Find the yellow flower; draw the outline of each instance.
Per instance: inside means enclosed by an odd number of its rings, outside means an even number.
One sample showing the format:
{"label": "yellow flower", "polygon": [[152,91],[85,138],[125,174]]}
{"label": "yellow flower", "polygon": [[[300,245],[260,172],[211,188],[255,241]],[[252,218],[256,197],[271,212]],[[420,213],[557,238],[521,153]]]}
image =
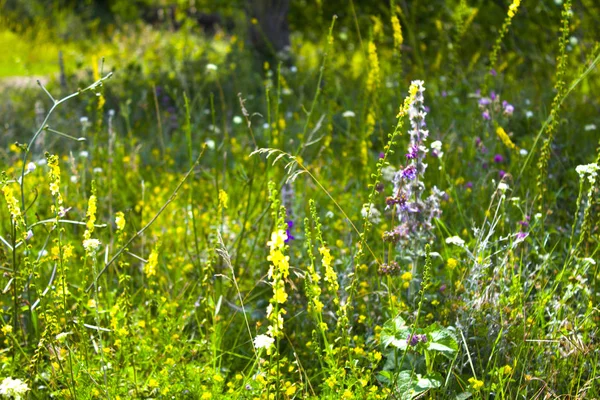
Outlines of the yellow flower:
{"label": "yellow flower", "polygon": [[507,365],[502,368],[502,371],[504,375],[509,375],[512,371],[512,367],[509,365]]}
{"label": "yellow flower", "polygon": [[455,269],[458,265],[458,261],[454,258],[449,258],[447,261],[447,267],[451,270]]}
{"label": "yellow flower", "polygon": [[285,243],[285,242],[288,238],[286,233],[284,230],[280,229],[272,233],[271,238],[271,239],[267,244],[271,249],[278,248],[280,249],[284,247]]}
{"label": "yellow flower", "polygon": [[499,126],[496,130],[496,133],[501,140],[505,145],[507,147],[513,150],[517,150],[518,148],[512,141],[506,132],[503,128]]}
{"label": "yellow flower", "polygon": [[484,386],[484,382],[473,377],[470,377],[468,381],[473,389],[476,390],[478,390]]}
{"label": "yellow flower", "polygon": [[123,230],[125,226],[126,222],[123,212],[120,211],[116,213],[115,220],[116,225],[118,230]]}
{"label": "yellow flower", "polygon": [[409,281],[412,280],[412,274],[409,270],[401,275],[401,279],[405,281]]}

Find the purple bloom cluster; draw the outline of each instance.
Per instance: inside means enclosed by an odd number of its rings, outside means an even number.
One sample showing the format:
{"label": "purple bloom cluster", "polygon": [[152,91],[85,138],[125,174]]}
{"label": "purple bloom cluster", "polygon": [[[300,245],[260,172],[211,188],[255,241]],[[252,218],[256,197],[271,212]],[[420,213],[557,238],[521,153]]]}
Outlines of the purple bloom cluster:
{"label": "purple bloom cluster", "polygon": [[489,97],[480,97],[480,91],[477,92],[479,98],[478,103],[481,113],[483,120],[491,120],[493,115],[502,114],[509,117],[513,114],[514,110],[514,106],[509,103],[505,100],[500,103],[500,97],[493,91],[491,91]]}
{"label": "purple bloom cluster", "polygon": [[414,347],[415,346],[419,343],[427,343],[427,336],[424,334],[416,334],[412,335],[412,334],[408,336],[407,340],[406,340],[409,345]]}
{"label": "purple bloom cluster", "polygon": [[381,275],[392,275],[397,274],[400,272],[400,268],[399,264],[395,261],[392,261],[388,264],[383,264],[379,267],[378,272]]}

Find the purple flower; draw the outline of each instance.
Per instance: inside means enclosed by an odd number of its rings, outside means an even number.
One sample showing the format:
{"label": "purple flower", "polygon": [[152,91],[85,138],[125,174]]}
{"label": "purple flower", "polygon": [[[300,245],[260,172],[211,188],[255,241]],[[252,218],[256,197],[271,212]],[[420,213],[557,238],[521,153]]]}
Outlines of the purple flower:
{"label": "purple flower", "polygon": [[480,106],[485,106],[490,104],[491,103],[491,99],[487,97],[482,97],[484,98],[480,98],[480,101],[479,99],[478,103]]}
{"label": "purple flower", "polygon": [[503,111],[505,115],[510,116],[513,114],[514,110],[514,106],[509,103],[506,100],[502,102],[503,110]]}
{"label": "purple flower", "polygon": [[417,174],[416,167],[413,165],[411,165],[407,167],[402,171],[402,177],[408,180],[414,180],[416,177],[416,172]]}
{"label": "purple flower", "polygon": [[499,177],[502,178],[506,175],[506,172],[503,170],[499,170]]}
{"label": "purple flower", "polygon": [[491,118],[490,114],[487,110],[482,113],[482,116],[485,121],[486,120],[490,120]]}
{"label": "purple flower", "polygon": [[497,73],[496,70],[492,68],[489,72],[490,74],[491,75],[495,77],[496,75],[497,77]]}
{"label": "purple flower", "polygon": [[502,163],[504,160],[503,156],[499,154],[496,154],[494,157],[494,162],[497,163]]}
{"label": "purple flower", "polygon": [[385,153],[384,152],[380,152],[379,155],[379,159],[383,159],[385,157]]}
{"label": "purple flower", "polygon": [[466,188],[471,189],[472,189],[473,185],[474,184],[470,181],[468,181],[465,185]]}
{"label": "purple flower", "polygon": [[442,284],[439,289],[440,292],[442,293],[446,290],[447,286],[446,284]]}
{"label": "purple flower", "polygon": [[409,148],[409,152],[406,154],[406,158],[410,160],[411,159],[416,159],[418,155],[419,147],[415,144]]}
{"label": "purple flower", "polygon": [[419,343],[427,343],[427,336],[424,334],[416,334],[414,335],[410,335],[407,339],[407,344],[409,344],[409,346],[415,346]]}
{"label": "purple flower", "polygon": [[528,233],[526,232],[518,232],[516,235],[516,242],[520,242],[525,240],[524,239],[528,236]]}
{"label": "purple flower", "polygon": [[286,230],[287,238],[284,243],[288,243],[290,241],[295,239],[295,238],[291,233],[291,231],[294,225],[294,222],[291,220],[287,220],[289,221],[286,221],[287,226],[288,226]]}
{"label": "purple flower", "polygon": [[497,96],[495,92],[496,91],[492,91],[490,94],[490,97],[492,101],[496,100]]}
{"label": "purple flower", "polygon": [[446,96],[447,98],[447,93],[444,89],[441,93],[441,96],[445,98]]}

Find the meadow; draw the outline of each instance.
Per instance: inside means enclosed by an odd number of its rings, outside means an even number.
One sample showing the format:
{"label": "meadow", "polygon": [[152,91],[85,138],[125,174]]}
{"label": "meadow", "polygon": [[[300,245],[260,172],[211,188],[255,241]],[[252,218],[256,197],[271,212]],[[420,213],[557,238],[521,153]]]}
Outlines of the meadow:
{"label": "meadow", "polygon": [[[109,23],[65,8],[39,8],[30,20],[0,12],[0,376],[0,398],[17,399],[600,399],[600,229],[600,143],[599,6],[592,1],[447,1],[371,3],[355,0],[347,3],[299,2],[290,9],[290,48],[261,54],[248,42],[248,29],[262,24],[232,2],[217,11],[236,22],[207,33],[182,13],[175,15],[178,26],[117,18]],[[114,15],[131,13],[126,1],[115,1]]]}

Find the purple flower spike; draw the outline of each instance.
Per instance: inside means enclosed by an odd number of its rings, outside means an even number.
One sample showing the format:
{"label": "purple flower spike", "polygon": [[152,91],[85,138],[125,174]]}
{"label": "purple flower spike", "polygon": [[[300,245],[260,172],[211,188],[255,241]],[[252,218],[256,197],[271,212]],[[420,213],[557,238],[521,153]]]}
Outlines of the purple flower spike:
{"label": "purple flower spike", "polygon": [[492,101],[496,100],[497,96],[495,92],[496,91],[492,91],[490,94],[490,98]]}
{"label": "purple flower spike", "polygon": [[406,154],[406,158],[410,160],[415,159],[417,158],[419,149],[417,145],[415,145],[417,144],[413,145],[409,148],[409,152]]}
{"label": "purple flower spike", "polygon": [[294,223],[292,220],[287,220],[289,221],[286,221],[287,226],[288,226],[286,230],[287,238],[284,243],[288,243],[290,241],[295,239],[295,238],[291,233]]}

